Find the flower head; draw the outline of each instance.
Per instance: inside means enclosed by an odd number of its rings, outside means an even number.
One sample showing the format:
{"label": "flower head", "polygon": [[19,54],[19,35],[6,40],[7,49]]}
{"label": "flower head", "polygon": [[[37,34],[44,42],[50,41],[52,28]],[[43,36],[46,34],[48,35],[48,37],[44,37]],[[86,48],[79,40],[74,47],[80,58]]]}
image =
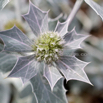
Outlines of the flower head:
{"label": "flower head", "polygon": [[53,60],[55,63],[56,59],[57,61],[61,55],[61,51],[62,53],[64,43],[63,42],[63,38],[59,36],[57,32],[47,32],[43,33],[39,36],[41,37],[38,37],[34,45],[33,46],[33,50],[35,53],[35,54],[37,61],[43,61],[47,64],[52,64]]}
{"label": "flower head", "polygon": [[[86,63],[77,59],[75,56],[71,56],[68,51],[80,47],[80,44],[87,36],[79,34],[76,33],[74,28],[71,32],[69,32],[67,31],[68,27],[68,21],[67,21],[63,23],[58,22],[56,27],[54,31],[50,31],[48,25],[48,12],[41,11],[41,10],[36,7],[31,3],[30,4],[30,8],[29,12],[25,15],[23,16],[30,26],[34,34],[35,36],[36,34],[36,39],[34,39],[35,42],[32,41],[15,26],[11,29],[6,31],[0,32],[0,37],[3,41],[4,43],[4,47],[3,51],[16,52],[21,52],[23,53],[28,52],[32,52],[35,54],[26,56],[18,57],[18,59],[13,69],[9,75],[9,77],[19,77],[21,78],[23,82],[25,82],[29,80],[33,77],[37,75],[41,69],[42,67],[43,69],[43,74],[44,76],[48,81],[50,85],[51,89],[52,89],[60,78],[65,77],[67,80],[74,79],[90,83],[83,69],[88,63]],[[43,65],[43,66],[40,65],[44,64]]]}

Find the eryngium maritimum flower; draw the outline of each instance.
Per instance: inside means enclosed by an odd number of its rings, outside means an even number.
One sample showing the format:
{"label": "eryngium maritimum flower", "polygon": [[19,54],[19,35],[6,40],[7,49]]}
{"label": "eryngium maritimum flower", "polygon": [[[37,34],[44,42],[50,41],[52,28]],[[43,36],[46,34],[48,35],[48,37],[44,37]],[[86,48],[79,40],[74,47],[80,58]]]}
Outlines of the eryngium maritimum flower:
{"label": "eryngium maritimum flower", "polygon": [[43,67],[43,73],[44,77],[49,81],[47,82],[51,85],[50,86],[52,90],[53,88],[59,79],[63,77],[67,79],[68,80],[73,79],[83,81],[89,83],[90,83],[83,69],[89,63],[86,63],[77,59],[75,56],[70,56],[68,51],[74,49],[79,48],[80,46],[80,44],[87,36],[79,34],[76,33],[74,28],[71,32],[69,32],[67,31],[68,27],[68,21],[67,21],[63,23],[58,22],[56,27],[54,31],[50,31],[48,27],[48,12],[41,11],[41,10],[36,7],[31,3],[30,4],[30,8],[29,12],[25,15],[23,16],[28,23],[34,34],[35,36],[36,34],[36,39],[35,39],[32,41],[15,26],[11,29],[6,31],[0,32],[0,37],[4,43],[4,47],[3,52],[19,52],[24,53],[33,52],[33,54],[31,55],[26,56],[18,57],[17,61],[10,74],[9,73],[9,77],[19,77],[21,78],[23,82],[25,82],[29,80],[33,77],[37,75],[41,70]]}
{"label": "eryngium maritimum flower", "polygon": [[61,53],[63,49],[64,41],[62,37],[60,37],[58,33],[54,32],[46,32],[42,34],[41,35],[41,36],[37,38],[37,39],[34,45],[33,46],[33,50],[34,50],[37,61],[43,61],[47,64],[51,64],[56,61],[58,60],[61,55]]}

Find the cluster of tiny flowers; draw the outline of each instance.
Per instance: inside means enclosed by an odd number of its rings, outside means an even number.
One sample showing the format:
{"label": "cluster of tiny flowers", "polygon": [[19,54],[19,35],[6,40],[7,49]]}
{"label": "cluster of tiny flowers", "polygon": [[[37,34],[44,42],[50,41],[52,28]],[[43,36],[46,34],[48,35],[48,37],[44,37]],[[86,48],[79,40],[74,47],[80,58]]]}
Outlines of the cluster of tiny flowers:
{"label": "cluster of tiny flowers", "polygon": [[39,36],[35,43],[35,45],[33,45],[33,50],[35,53],[37,61],[45,61],[45,63],[49,64],[53,62],[54,61],[58,60],[61,55],[63,50],[64,42],[63,38],[59,36],[57,32],[46,32],[42,34],[41,34],[40,38]]}

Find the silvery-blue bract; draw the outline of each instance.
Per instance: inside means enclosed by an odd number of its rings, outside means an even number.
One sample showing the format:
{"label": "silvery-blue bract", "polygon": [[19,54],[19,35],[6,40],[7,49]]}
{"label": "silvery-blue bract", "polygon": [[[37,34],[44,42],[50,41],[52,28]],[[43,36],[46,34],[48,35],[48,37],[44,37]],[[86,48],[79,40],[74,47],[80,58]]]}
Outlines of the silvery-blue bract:
{"label": "silvery-blue bract", "polygon": [[[74,29],[70,32],[67,31],[68,27],[68,23],[67,21],[63,23],[58,22],[56,27],[54,31],[49,31],[48,22],[48,12],[41,11],[41,10],[36,7],[31,3],[30,4],[30,8],[29,12],[25,15],[24,16],[25,20],[27,21],[35,35],[36,35],[36,40],[35,38],[34,42],[32,41],[15,26],[11,29],[6,31],[0,32],[0,37],[4,43],[4,47],[3,51],[16,52],[35,53],[27,56],[19,57],[13,69],[9,75],[9,77],[19,77],[21,78],[23,82],[25,82],[29,80],[33,77],[36,76],[41,69],[40,67],[39,69],[39,65],[43,64],[43,74],[44,76],[48,81],[52,89],[56,83],[60,78],[65,77],[67,80],[74,79],[90,83],[83,69],[88,63],[86,63],[77,59],[75,56],[71,56],[68,54],[65,55],[65,51],[67,51],[70,49],[75,49],[80,47],[80,43],[86,38],[89,36],[81,35],[76,33],[75,29]],[[42,53],[45,57],[41,57]],[[54,37],[55,38],[57,39],[54,40]],[[51,53],[50,55],[50,51],[51,49]],[[40,58],[40,60],[37,59]],[[55,60],[52,59],[56,58],[55,59]],[[47,61],[51,60],[50,61],[50,62]],[[48,47],[46,46],[49,45]],[[49,34],[49,38],[48,36]],[[44,37],[45,35],[45,39]],[[43,53],[44,51],[44,55]]]}

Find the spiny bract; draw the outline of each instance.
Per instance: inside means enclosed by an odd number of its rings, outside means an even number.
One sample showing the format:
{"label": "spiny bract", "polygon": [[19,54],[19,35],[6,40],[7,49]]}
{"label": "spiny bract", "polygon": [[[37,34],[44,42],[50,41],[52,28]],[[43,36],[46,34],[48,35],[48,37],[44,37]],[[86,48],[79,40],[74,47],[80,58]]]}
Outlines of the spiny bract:
{"label": "spiny bract", "polygon": [[18,57],[17,61],[10,74],[9,73],[9,77],[20,77],[24,83],[31,79],[32,77],[36,78],[37,75],[40,74],[41,69],[43,68],[43,73],[41,73],[47,80],[50,85],[50,86],[53,91],[53,88],[59,79],[63,77],[67,79],[68,80],[74,79],[90,83],[90,82],[86,74],[83,69],[88,63],[78,60],[75,56],[71,56],[68,51],[80,47],[80,43],[86,38],[89,37],[84,35],[78,34],[76,32],[74,28],[71,32],[66,31],[68,30],[68,21],[67,21],[63,23],[58,22],[56,27],[54,31],[50,31],[48,25],[48,12],[42,11],[36,7],[31,3],[30,4],[30,9],[28,13],[27,14],[23,16],[28,23],[32,30],[34,34],[35,36],[36,34],[36,38],[37,39],[33,38],[35,40],[34,42],[31,40],[21,31],[15,26],[12,29],[5,31],[0,32],[0,37],[4,43],[4,48],[2,52],[8,52],[27,53],[32,52],[34,53],[27,56],[24,56]]}

